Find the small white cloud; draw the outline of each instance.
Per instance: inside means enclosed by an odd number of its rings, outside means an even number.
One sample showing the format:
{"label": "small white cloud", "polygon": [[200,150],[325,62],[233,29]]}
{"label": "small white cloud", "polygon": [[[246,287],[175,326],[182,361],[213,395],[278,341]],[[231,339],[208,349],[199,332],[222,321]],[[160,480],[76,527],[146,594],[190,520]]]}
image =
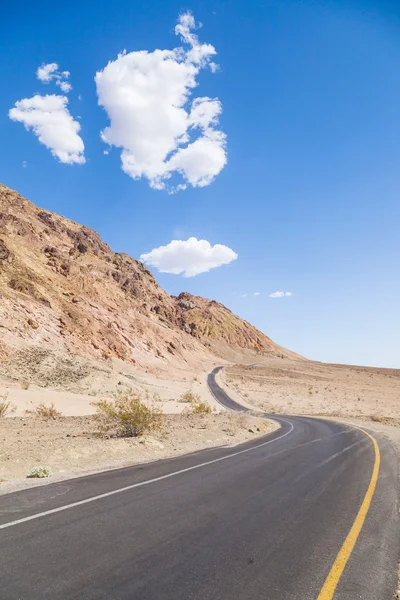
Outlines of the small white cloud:
{"label": "small white cloud", "polygon": [[292,296],[292,292],[289,292],[277,291],[268,295],[270,296],[268,297],[274,298],[278,298],[286,296]]}
{"label": "small white cloud", "polygon": [[248,294],[246,293],[244,294],[242,294],[241,297],[244,298],[248,296]]}
{"label": "small white cloud", "polygon": [[[194,17],[188,12],[180,16],[175,32],[186,46],[168,50],[122,52],[102,70],[97,73],[95,78],[99,105],[103,106],[110,120],[110,125],[102,131],[101,136],[105,143],[121,148],[122,170],[134,179],[146,178],[153,189],[166,190],[171,193],[186,189],[188,184],[194,187],[208,186],[220,172],[227,162],[226,149],[226,135],[217,128],[222,106],[218,98],[198,97],[190,102],[192,91],[198,85],[196,78],[202,68],[209,67],[212,73],[216,71],[216,64],[210,59],[217,53],[213,45],[200,43],[193,31],[196,27]],[[173,174],[180,176],[182,183],[170,185],[169,181]]]}
{"label": "small white cloud", "polygon": [[156,267],[161,273],[182,274],[186,277],[191,277],[229,263],[237,259],[238,255],[233,250],[226,246],[219,244],[212,246],[207,240],[197,240],[194,236],[185,241],[181,240],[173,240],[168,245],[153,249],[151,252],[141,255],[140,259],[149,266]]}
{"label": "small white cloud", "polygon": [[10,109],[8,115],[11,120],[23,123],[27,130],[31,129],[43,145],[50,149],[51,153],[63,163],[70,164],[76,163],[81,164],[85,163],[84,152],[84,144],[82,138],[77,134],[80,130],[80,124],[74,120],[67,108],[68,100],[66,96],[50,95],[42,96],[36,95],[31,98],[26,98],[16,102],[14,108]]}
{"label": "small white cloud", "polygon": [[22,166],[23,168],[27,168],[27,161],[23,160],[25,161],[22,161]]}
{"label": "small white cloud", "polygon": [[71,91],[72,87],[70,83],[63,81],[57,81],[56,84],[59,85],[59,86],[64,93],[69,93],[67,92]]}
{"label": "small white cloud", "polygon": [[43,64],[37,69],[36,74],[38,79],[44,83],[49,83],[54,80],[57,86],[59,86],[64,93],[68,93],[72,88],[71,84],[67,81],[70,75],[70,71],[59,71],[58,63],[50,63],[48,64]]}
{"label": "small white cloud", "polygon": [[108,155],[109,153],[109,149],[107,149],[103,151],[104,156],[105,155]]}
{"label": "small white cloud", "polygon": [[260,294],[260,292],[256,292],[255,291],[254,296],[259,296]]}
{"label": "small white cloud", "polygon": [[36,74],[38,79],[43,82],[46,83],[50,82],[55,76],[55,74],[58,70],[58,64],[56,63],[50,63],[48,64],[42,64],[37,70]]}

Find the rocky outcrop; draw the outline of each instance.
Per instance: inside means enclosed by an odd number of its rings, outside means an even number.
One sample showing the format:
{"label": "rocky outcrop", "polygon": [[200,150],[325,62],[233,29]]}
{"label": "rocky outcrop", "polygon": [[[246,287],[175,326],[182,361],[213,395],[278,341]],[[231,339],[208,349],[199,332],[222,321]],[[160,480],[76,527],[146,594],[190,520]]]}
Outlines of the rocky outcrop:
{"label": "rocky outcrop", "polygon": [[0,362],[11,353],[38,346],[45,352],[51,351],[99,359],[116,357],[145,369],[150,365],[186,364],[192,360],[211,358],[215,343],[222,342],[234,347],[264,352],[281,351],[270,339],[217,302],[183,293],[176,297],[170,297],[159,285],[149,270],[140,262],[123,253],[115,253],[93,230],[38,207],[12,190],[0,184]]}

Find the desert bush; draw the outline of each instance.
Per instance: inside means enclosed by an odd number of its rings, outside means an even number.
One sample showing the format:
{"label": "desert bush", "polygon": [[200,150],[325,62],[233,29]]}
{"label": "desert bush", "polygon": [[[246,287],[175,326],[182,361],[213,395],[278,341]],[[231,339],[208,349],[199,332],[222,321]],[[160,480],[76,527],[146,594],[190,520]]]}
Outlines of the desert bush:
{"label": "desert bush", "polygon": [[188,391],[184,393],[178,398],[178,402],[185,403],[191,403],[195,401],[199,401],[200,399],[200,397],[198,395],[194,394],[190,391]]}
{"label": "desert bush", "polygon": [[193,400],[191,402],[191,412],[194,414],[208,414],[212,412],[212,408],[211,407],[206,401],[202,401],[199,396],[195,396]]}
{"label": "desert bush", "polygon": [[16,407],[12,402],[7,400],[8,396],[6,395],[2,395],[4,396],[0,396],[0,418],[6,416],[15,412],[16,408]]}
{"label": "desert bush", "polygon": [[161,428],[162,422],[162,411],[149,401],[145,402],[140,395],[132,390],[129,390],[118,393],[114,400],[102,400],[92,403],[97,409],[95,416],[98,426],[99,432],[104,435],[110,433],[119,437],[136,437],[141,435],[146,431],[157,430]]}
{"label": "desert bush", "polygon": [[62,417],[62,413],[56,409],[53,402],[47,405],[45,403],[41,403],[31,409],[25,410],[26,414],[32,414],[36,416],[50,419],[56,419]]}
{"label": "desert bush", "polygon": [[35,466],[27,476],[27,478],[45,478],[50,476],[51,474],[51,468],[48,466],[37,466],[36,468]]}

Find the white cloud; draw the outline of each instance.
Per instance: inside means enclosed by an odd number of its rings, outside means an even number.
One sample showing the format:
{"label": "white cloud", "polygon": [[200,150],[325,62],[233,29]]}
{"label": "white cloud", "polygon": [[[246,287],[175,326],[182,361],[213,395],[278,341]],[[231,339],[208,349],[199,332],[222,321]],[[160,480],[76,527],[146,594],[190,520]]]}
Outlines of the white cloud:
{"label": "white cloud", "polygon": [[238,256],[233,250],[226,246],[219,244],[212,246],[207,240],[197,240],[194,236],[185,241],[181,240],[173,240],[168,245],[153,249],[151,252],[141,255],[140,259],[149,266],[156,267],[161,273],[182,274],[186,277],[191,277],[236,260]]}
{"label": "white cloud", "polygon": [[67,108],[68,100],[65,96],[51,95],[36,95],[31,98],[27,98],[17,101],[8,114],[10,119],[23,123],[27,130],[32,129],[34,133],[42,144],[49,148],[53,156],[57,158],[63,163],[71,164],[76,163],[81,164],[85,163],[84,152],[84,144],[82,138],[77,134],[80,130],[80,124],[74,120]]}
{"label": "white cloud", "polygon": [[23,168],[27,168],[27,161],[23,160],[22,162],[22,166]]}
{"label": "white cloud", "polygon": [[72,87],[70,83],[63,81],[57,81],[56,84],[59,85],[59,86],[64,93],[69,93],[67,92],[71,91]]}
{"label": "white cloud", "polygon": [[[111,124],[102,131],[101,136],[105,143],[122,148],[121,159],[123,171],[135,179],[146,178],[153,189],[165,189],[171,193],[187,188],[188,184],[197,187],[208,186],[226,165],[226,135],[217,128],[222,106],[218,98],[198,97],[191,101],[192,90],[197,86],[196,78],[201,69],[208,67],[213,73],[218,67],[211,59],[217,53],[213,45],[200,43],[193,31],[196,26],[193,16],[189,12],[180,16],[175,32],[187,46],[168,50],[122,52],[95,76],[99,105],[104,106]],[[178,174],[181,182],[177,184],[169,182],[173,174]]]}
{"label": "white cloud", "polygon": [[268,297],[274,298],[278,298],[286,296],[292,296],[292,292],[289,292],[277,291],[268,295],[270,296]]}
{"label": "white cloud", "polygon": [[36,74],[38,79],[43,82],[45,83],[49,83],[55,76],[55,74],[58,70],[58,64],[56,63],[49,63],[47,64],[42,64],[37,70]]}
{"label": "white cloud", "polygon": [[260,294],[260,292],[256,292],[255,291],[254,296],[259,296]]}
{"label": "white cloud", "polygon": [[72,88],[71,84],[66,80],[70,77],[70,72],[66,71],[60,71],[59,68],[58,63],[51,63],[45,64],[43,63],[36,71],[37,78],[44,83],[49,83],[54,80],[57,86],[58,85],[64,93],[68,93]]}

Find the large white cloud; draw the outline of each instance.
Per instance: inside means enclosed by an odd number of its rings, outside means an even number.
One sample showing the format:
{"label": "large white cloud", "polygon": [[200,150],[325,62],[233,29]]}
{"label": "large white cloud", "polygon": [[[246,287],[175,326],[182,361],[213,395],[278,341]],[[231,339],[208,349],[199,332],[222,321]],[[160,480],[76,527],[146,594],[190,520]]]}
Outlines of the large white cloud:
{"label": "large white cloud", "polygon": [[141,255],[140,259],[149,266],[156,267],[161,273],[182,274],[186,277],[191,277],[229,263],[237,259],[238,255],[231,249],[225,245],[217,244],[213,246],[206,240],[198,240],[194,236],[185,241],[181,240],[173,240],[168,245],[153,249],[148,253]]}
{"label": "large white cloud", "polygon": [[[201,69],[208,67],[215,73],[217,66],[211,59],[217,53],[212,45],[200,43],[193,30],[196,26],[192,15],[187,13],[180,16],[175,32],[187,46],[168,50],[123,52],[95,76],[99,104],[105,108],[111,124],[103,130],[101,136],[105,143],[121,148],[122,169],[134,179],[146,178],[153,189],[166,189],[171,192],[186,188],[187,184],[198,187],[209,185],[226,164],[226,135],[217,128],[222,106],[218,98],[198,97],[190,102],[190,97],[197,84],[196,78]],[[180,174],[178,183],[169,181],[173,174]]]}
{"label": "large white cloud", "polygon": [[59,68],[58,63],[50,63],[46,64],[43,64],[37,69],[36,74],[38,79],[44,83],[49,83],[54,80],[57,86],[58,85],[64,93],[68,93],[72,88],[71,84],[67,81],[70,75],[69,71],[60,71]]}
{"label": "large white cloud", "polygon": [[53,95],[36,95],[31,98],[26,98],[16,102],[14,108],[10,109],[9,114],[10,119],[23,123],[26,129],[32,129],[41,143],[50,149],[51,153],[63,163],[71,164],[76,163],[81,164],[85,163],[84,152],[84,144],[82,138],[77,134],[80,130],[80,124],[74,120],[67,108],[68,100],[65,96]]}

